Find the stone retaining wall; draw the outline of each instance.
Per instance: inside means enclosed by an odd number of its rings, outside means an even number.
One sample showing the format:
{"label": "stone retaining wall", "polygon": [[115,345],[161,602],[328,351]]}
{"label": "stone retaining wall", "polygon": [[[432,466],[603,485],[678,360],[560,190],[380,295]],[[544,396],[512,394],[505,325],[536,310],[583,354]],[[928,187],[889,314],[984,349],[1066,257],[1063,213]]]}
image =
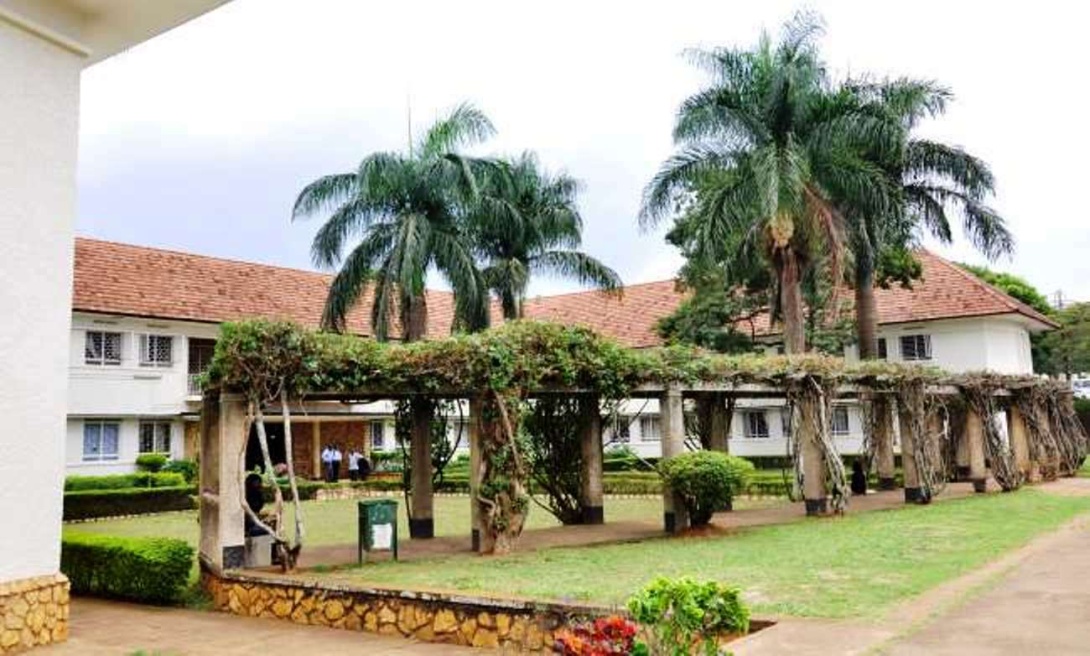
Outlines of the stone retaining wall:
{"label": "stone retaining wall", "polygon": [[0,654],[9,654],[38,646],[66,640],[68,635],[69,601],[69,581],[64,575],[58,574],[0,583]]}
{"label": "stone retaining wall", "polygon": [[202,566],[202,585],[211,595],[217,609],[245,616],[276,618],[307,624],[406,637],[423,641],[525,652],[551,651],[555,632],[560,628],[612,613],[609,608],[483,598],[463,595],[367,588],[269,575],[236,573],[214,574],[208,566]]}

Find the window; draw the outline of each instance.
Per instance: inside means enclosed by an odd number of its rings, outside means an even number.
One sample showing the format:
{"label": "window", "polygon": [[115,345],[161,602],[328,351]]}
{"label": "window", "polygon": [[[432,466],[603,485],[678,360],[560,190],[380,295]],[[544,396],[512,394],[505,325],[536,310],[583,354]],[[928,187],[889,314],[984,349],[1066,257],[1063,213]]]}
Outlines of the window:
{"label": "window", "polygon": [[849,418],[847,408],[840,406],[833,408],[831,419],[831,431],[834,436],[844,436],[849,434]]}
{"label": "window", "polygon": [[611,437],[613,441],[624,443],[630,442],[630,429],[631,417],[618,415],[613,420],[611,428]]}
{"label": "window", "polygon": [[373,450],[383,450],[385,446],[385,425],[383,421],[372,421],[370,424],[371,444]]}
{"label": "window", "polygon": [[879,359],[886,360],[888,359],[887,344],[886,338],[878,338],[877,343],[877,355]]}
{"label": "window", "polygon": [[140,336],[140,364],[144,366],[169,367],[172,363],[172,353],[173,337],[165,335],[144,334]]}
{"label": "window", "polygon": [[900,337],[901,356],[903,361],[920,361],[931,360],[931,343],[929,335],[906,335]]}
{"label": "window", "polygon": [[744,413],[745,427],[745,438],[769,438],[769,432],[766,415],[765,411],[748,411]]}
{"label": "window", "polygon": [[117,332],[87,331],[85,338],[85,363],[96,365],[121,365],[121,354],[122,334]]}
{"label": "window", "polygon": [[789,407],[785,407],[780,410],[781,430],[783,437],[787,438],[791,436],[792,432],[792,424],[793,420],[792,415],[792,411]]}
{"label": "window", "polygon": [[83,448],[83,461],[110,461],[118,459],[119,445],[119,423],[115,421],[95,420],[84,421]]}
{"label": "window", "polygon": [[640,429],[642,441],[656,441],[661,439],[661,425],[660,418],[656,416],[645,416],[640,418]]}
{"label": "window", "polygon": [[171,451],[171,441],[172,427],[170,422],[141,422],[139,436],[139,453],[162,453],[169,454]]}

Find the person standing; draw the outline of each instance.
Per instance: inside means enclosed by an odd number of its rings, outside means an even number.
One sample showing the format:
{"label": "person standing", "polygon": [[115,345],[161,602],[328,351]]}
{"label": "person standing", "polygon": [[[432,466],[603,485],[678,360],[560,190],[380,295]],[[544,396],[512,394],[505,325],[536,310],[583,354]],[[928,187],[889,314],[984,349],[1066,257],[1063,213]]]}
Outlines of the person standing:
{"label": "person standing", "polygon": [[328,445],[326,445],[321,453],[321,457],[323,472],[323,480],[326,482],[331,482],[332,478],[332,469],[333,463],[332,448]]}
{"label": "person standing", "polygon": [[354,448],[349,451],[348,458],[348,471],[350,480],[354,482],[360,480],[360,462],[362,455]]}
{"label": "person standing", "polygon": [[332,463],[331,482],[338,482],[340,475],[340,468],[342,460],[342,453],[337,445],[333,445],[332,450]]}

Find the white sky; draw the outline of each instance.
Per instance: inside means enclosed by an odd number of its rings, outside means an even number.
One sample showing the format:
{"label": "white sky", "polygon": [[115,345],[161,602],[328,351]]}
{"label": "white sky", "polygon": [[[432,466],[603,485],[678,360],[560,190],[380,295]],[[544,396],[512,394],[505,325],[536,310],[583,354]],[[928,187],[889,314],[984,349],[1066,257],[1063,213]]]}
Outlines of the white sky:
{"label": "white sky", "polygon": [[[648,3],[553,0],[549,2],[474,1],[236,0],[227,6],[87,71],[83,77],[79,234],[309,269],[309,244],[317,222],[290,224],[290,207],[300,187],[322,174],[347,170],[372,151],[405,148],[409,101],[417,129],[462,100],[473,102],[491,117],[500,134],[482,150],[507,154],[533,148],[552,169],[563,169],[583,181],[584,249],[618,270],[627,284],[671,277],[680,261],[659,235],[641,235],[634,223],[642,188],[671,151],[670,132],[676,107],[702,80],[679,55],[687,46],[752,45],[763,27],[774,30],[801,5],[777,0]],[[934,78],[954,89],[956,101],[943,119],[927,126],[927,134],[962,146],[991,163],[1000,187],[994,204],[1007,219],[1019,243],[1016,256],[992,266],[1023,275],[1048,295],[1061,289],[1068,298],[1090,299],[1090,256],[1086,206],[1074,192],[1087,185],[1084,160],[1090,148],[1083,117],[1087,107],[1085,25],[1088,12],[1075,2],[852,2],[845,0],[810,4],[828,23],[823,52],[835,70]],[[537,280],[533,292],[549,293],[573,288],[564,281]],[[963,242],[942,254],[980,262]]]}

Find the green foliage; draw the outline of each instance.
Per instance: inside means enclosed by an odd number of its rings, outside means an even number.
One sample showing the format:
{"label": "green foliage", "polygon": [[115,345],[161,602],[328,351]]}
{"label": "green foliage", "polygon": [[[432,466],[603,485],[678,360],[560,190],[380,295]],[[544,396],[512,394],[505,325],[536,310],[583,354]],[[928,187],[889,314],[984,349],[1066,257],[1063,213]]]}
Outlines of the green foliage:
{"label": "green foliage", "polygon": [[175,472],[164,472],[155,473],[147,472],[139,472],[131,474],[118,474],[93,476],[75,475],[66,477],[64,491],[111,490],[134,488],[156,488],[185,486],[187,482],[182,474]]}
{"label": "green foliage", "polygon": [[181,474],[184,477],[185,483],[195,483],[199,476],[199,466],[196,460],[178,459],[180,460],[172,460],[166,464],[161,471]]}
{"label": "green foliage", "polygon": [[109,489],[96,489],[66,492],[64,496],[63,518],[65,521],[125,515],[133,515],[191,509],[195,506],[193,497],[197,488],[188,486],[178,487]]}
{"label": "green foliage", "polygon": [[752,331],[748,333],[744,330],[746,323],[763,311],[765,298],[759,295],[737,294],[720,289],[704,292],[698,291],[691,297],[683,301],[673,313],[662,318],[656,323],[656,332],[668,344],[689,344],[720,353],[743,353],[753,351],[754,345]]}
{"label": "green foliage", "polygon": [[1035,370],[1046,373],[1061,374],[1071,374],[1090,372],[1090,303],[1075,303],[1055,312],[1053,318],[1061,324],[1061,328],[1043,335],[1033,341],[1036,347],[1034,355],[1040,354],[1041,363],[1035,356]]}
{"label": "green foliage", "polygon": [[1045,315],[1050,315],[1053,311],[1046,298],[1039,290],[1023,278],[1010,273],[994,271],[988,268],[964,263],[957,263],[961,268],[971,273],[978,278]]}
{"label": "green foliage", "polygon": [[688,577],[672,580],[661,576],[628,600],[627,607],[634,620],[650,630],[652,653],[673,656],[686,656],[697,653],[713,656],[719,653],[718,639],[727,634],[746,634],[749,629],[749,610],[742,600],[739,590],[714,581],[700,583]]}
{"label": "green foliage", "polygon": [[61,571],[70,579],[72,593],[123,599],[145,603],[160,604],[174,603],[181,599],[188,585],[190,572],[194,557],[194,549],[182,540],[163,538],[141,538],[88,535],[72,535],[64,538],[61,547]]}
{"label": "green foliage", "polygon": [[714,512],[729,506],[735,494],[744,490],[748,479],[754,470],[753,464],[744,459],[713,451],[695,451],[669,458],[659,462],[659,472],[666,483],[684,501],[692,526],[702,526],[708,524]]}
{"label": "green foliage", "polygon": [[401,453],[397,451],[372,451],[370,459],[372,463],[373,471],[378,472],[401,472],[403,467],[403,458]]}
{"label": "green foliage", "polygon": [[547,497],[545,508],[565,525],[582,523],[583,519],[583,508],[581,491],[583,459],[582,454],[582,433],[586,426],[589,412],[598,413],[598,407],[586,408],[588,400],[559,397],[546,397],[534,400],[524,420],[524,424],[531,481],[535,487],[544,491]]}
{"label": "green foliage", "polygon": [[155,473],[163,469],[169,460],[167,455],[159,453],[147,453],[138,455],[136,459],[136,467],[142,471]]}

